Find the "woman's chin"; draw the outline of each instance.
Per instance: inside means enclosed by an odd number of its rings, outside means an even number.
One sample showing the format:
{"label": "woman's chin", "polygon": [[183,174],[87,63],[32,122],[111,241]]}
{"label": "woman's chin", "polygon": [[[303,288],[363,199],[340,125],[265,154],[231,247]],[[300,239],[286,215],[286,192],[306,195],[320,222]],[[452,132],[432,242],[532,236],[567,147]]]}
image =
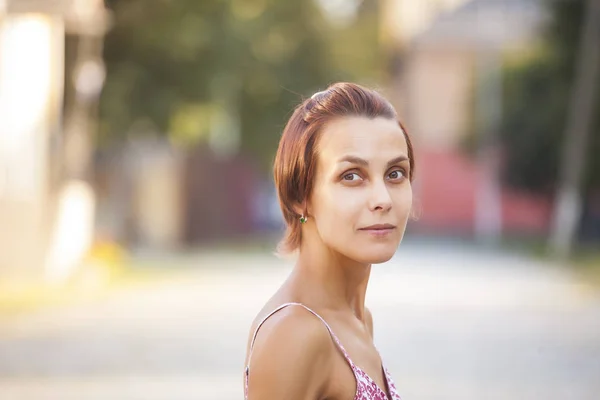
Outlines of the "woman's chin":
{"label": "woman's chin", "polygon": [[366,248],[354,257],[353,258],[362,263],[371,264],[377,264],[384,263],[390,260],[395,254],[397,250],[397,247],[386,246],[385,248]]}
{"label": "woman's chin", "polygon": [[388,261],[394,256],[395,252],[391,252],[388,254],[380,254],[376,256],[373,257],[370,263],[373,264],[379,264],[384,263]]}

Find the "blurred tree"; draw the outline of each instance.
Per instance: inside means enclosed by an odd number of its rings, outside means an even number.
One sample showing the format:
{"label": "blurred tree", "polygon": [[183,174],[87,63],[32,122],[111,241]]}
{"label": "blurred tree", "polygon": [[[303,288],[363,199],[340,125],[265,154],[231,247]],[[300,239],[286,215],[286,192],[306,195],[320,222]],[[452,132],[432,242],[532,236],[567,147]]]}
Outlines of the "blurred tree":
{"label": "blurred tree", "polygon": [[578,45],[575,76],[570,98],[566,129],[560,168],[559,182],[554,209],[553,225],[549,243],[549,249],[554,255],[564,259],[570,256],[577,232],[583,215],[582,208],[583,199],[581,188],[588,154],[587,149],[590,134],[596,119],[597,112],[600,108],[600,103],[596,103],[596,97],[600,83],[600,2],[596,0],[587,0],[583,17],[581,38]]}
{"label": "blurred tree", "polygon": [[285,120],[302,95],[306,96],[336,80],[378,81],[379,65],[376,0],[362,1],[353,23],[341,26],[332,23],[317,2],[304,0],[178,0],[107,0],[107,6],[114,12],[114,26],[107,36],[104,55],[107,67],[107,78],[101,102],[101,145],[123,139],[139,126],[153,126],[156,131],[167,134],[175,142],[186,146],[205,139],[214,144],[241,150],[257,158],[263,166],[269,167]]}
{"label": "blurred tree", "polygon": [[[550,196],[554,195],[557,188],[562,149],[565,139],[565,130],[569,105],[576,67],[577,54],[583,20],[584,0],[558,1],[551,2],[551,11],[552,19],[546,31],[544,44],[528,59],[515,62],[506,70],[505,83],[505,100],[502,133],[502,140],[506,150],[504,178],[509,185]],[[584,200],[593,188],[600,188],[600,158],[591,156],[600,152],[600,103],[597,102],[592,130],[588,142],[588,154],[583,186]]]}

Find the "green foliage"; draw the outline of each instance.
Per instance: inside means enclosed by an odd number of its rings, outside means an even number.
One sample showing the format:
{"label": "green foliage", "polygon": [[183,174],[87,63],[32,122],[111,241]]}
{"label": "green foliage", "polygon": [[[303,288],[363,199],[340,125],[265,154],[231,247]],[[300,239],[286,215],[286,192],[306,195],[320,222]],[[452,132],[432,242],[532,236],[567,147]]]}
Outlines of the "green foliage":
{"label": "green foliage", "polygon": [[137,120],[150,121],[157,129],[178,143],[185,145],[206,139],[212,123],[226,111],[238,118],[241,135],[241,150],[257,158],[266,166],[270,164],[282,128],[293,107],[301,98],[337,80],[378,80],[377,13],[374,2],[365,1],[352,27],[338,27],[331,25],[314,0],[114,0],[106,2],[114,15],[114,27],[106,37],[104,54],[107,67],[107,79],[100,105],[101,125],[100,144],[122,140]]}
{"label": "green foliage", "polygon": [[[574,73],[582,21],[583,0],[551,2],[553,19],[545,33],[545,46],[533,58],[510,65],[505,72],[505,93],[504,120],[502,128],[502,140],[506,150],[506,159],[505,180],[513,186],[541,193],[550,194],[554,192],[557,183],[562,147],[565,137],[566,120],[574,77]],[[600,186],[600,158],[594,157],[600,150],[600,103],[599,101],[591,134],[584,190]]]}

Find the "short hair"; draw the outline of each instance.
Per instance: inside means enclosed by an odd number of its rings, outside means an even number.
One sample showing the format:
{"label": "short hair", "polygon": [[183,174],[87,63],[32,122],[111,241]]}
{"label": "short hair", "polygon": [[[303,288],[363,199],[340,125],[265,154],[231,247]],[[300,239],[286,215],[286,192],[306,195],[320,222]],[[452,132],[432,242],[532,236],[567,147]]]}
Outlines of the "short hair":
{"label": "short hair", "polygon": [[344,116],[363,116],[369,118],[381,117],[397,121],[404,135],[407,144],[410,169],[409,180],[413,181],[414,171],[414,154],[410,136],[400,121],[394,108],[390,102],[377,92],[353,83],[342,82],[333,84],[324,91],[317,93],[297,106],[283,130],[274,162],[273,175],[280,205],[286,226],[286,232],[278,247],[278,253],[283,254],[290,253],[300,248],[302,240],[302,233],[299,219],[300,215],[294,210],[294,205],[302,204],[310,197],[313,187],[317,163],[316,146],[324,125],[333,118]]}

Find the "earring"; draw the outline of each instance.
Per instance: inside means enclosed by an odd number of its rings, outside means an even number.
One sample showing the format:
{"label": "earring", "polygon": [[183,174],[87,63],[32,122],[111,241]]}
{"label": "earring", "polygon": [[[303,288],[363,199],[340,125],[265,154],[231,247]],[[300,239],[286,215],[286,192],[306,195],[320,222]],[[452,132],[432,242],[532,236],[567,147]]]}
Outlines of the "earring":
{"label": "earring", "polygon": [[301,225],[302,224],[303,224],[307,222],[307,216],[306,218],[303,214],[300,218]]}

